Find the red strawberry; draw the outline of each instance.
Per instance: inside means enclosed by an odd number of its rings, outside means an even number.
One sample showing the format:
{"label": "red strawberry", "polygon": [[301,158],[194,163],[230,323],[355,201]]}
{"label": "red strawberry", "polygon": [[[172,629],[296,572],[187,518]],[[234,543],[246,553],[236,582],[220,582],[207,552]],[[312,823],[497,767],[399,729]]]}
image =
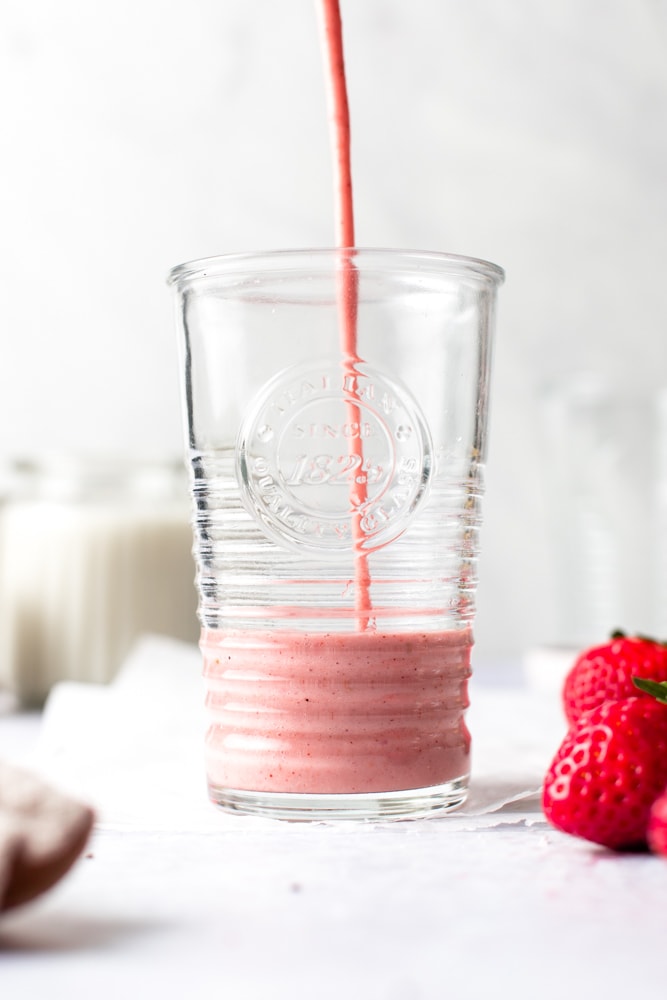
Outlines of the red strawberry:
{"label": "red strawberry", "polygon": [[618,700],[637,695],[632,679],[636,676],[659,682],[667,680],[667,645],[644,637],[627,637],[622,633],[614,633],[610,642],[587,650],[579,656],[566,677],[563,692],[563,705],[568,722],[574,723],[586,712],[591,710],[608,700]]}
{"label": "red strawberry", "polygon": [[648,825],[647,838],[649,846],[653,852],[663,855],[667,855],[667,791],[664,791],[656,800],[651,808]]}
{"label": "red strawberry", "polygon": [[543,794],[543,806],[546,817],[555,826],[563,831],[614,849],[645,847],[650,810],[654,802],[667,786],[667,705],[649,697],[639,696],[615,701],[608,701],[581,718],[568,732],[552,763],[545,779]]}

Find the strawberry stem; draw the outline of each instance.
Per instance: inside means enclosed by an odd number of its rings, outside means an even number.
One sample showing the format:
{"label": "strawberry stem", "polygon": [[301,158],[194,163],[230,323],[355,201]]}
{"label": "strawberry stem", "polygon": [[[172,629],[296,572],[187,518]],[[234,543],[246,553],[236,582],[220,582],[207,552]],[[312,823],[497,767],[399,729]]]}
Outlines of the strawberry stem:
{"label": "strawberry stem", "polygon": [[632,682],[639,690],[656,698],[660,703],[667,704],[667,682],[658,682],[651,680],[637,677],[633,677]]}
{"label": "strawberry stem", "polygon": [[634,640],[661,646],[667,646],[667,641],[663,640],[659,640],[651,636],[640,633],[628,636],[627,633],[619,629],[612,631],[610,638],[611,640],[624,639]]}

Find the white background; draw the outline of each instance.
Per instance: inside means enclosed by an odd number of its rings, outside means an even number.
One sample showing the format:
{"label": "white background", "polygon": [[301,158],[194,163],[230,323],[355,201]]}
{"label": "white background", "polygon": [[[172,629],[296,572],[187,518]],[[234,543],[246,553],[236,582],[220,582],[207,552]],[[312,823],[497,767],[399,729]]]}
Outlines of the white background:
{"label": "white background", "polygon": [[[570,640],[561,591],[576,592],[581,566],[562,585],[553,556],[572,542],[568,495],[548,478],[554,466],[541,429],[544,387],[565,376],[590,371],[609,379],[614,393],[650,404],[664,383],[667,315],[667,0],[356,0],[343,0],[352,124],[358,244],[443,250],[488,258],[507,269],[507,282],[500,295],[478,636],[481,653],[509,656],[539,642]],[[105,5],[78,0],[3,0],[0,4],[0,290],[3,362],[0,366],[0,458],[57,449],[181,453],[181,433],[175,343],[165,272],[181,260],[227,251],[333,243],[331,167],[317,24],[312,0],[120,0]],[[611,513],[630,592],[642,595],[642,581],[654,574],[654,452],[641,463],[650,486],[634,490],[631,467],[583,462],[616,505]],[[653,435],[648,417],[625,444],[632,455]],[[647,628],[656,617],[648,613],[617,625]],[[555,547],[549,514],[554,496],[558,515]]]}

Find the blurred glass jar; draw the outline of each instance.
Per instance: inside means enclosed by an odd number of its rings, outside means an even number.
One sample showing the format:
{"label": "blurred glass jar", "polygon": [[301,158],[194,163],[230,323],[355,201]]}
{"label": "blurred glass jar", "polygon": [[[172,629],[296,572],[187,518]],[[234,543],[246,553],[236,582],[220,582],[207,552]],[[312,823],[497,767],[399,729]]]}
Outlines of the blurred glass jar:
{"label": "blurred glass jar", "polygon": [[0,686],[11,690],[24,705],[41,703],[54,683],[61,680],[105,682],[113,678],[136,637],[150,631],[196,643],[199,633],[186,473],[182,462],[137,462],[97,458],[16,462],[8,469],[2,491],[4,500],[0,513]]}
{"label": "blurred glass jar", "polygon": [[631,395],[623,385],[602,374],[579,372],[553,383],[542,396],[542,453],[548,536],[554,585],[554,640],[578,649],[604,641],[613,630],[655,634],[654,573],[656,548],[654,513],[657,482],[655,452],[655,401],[646,394]]}

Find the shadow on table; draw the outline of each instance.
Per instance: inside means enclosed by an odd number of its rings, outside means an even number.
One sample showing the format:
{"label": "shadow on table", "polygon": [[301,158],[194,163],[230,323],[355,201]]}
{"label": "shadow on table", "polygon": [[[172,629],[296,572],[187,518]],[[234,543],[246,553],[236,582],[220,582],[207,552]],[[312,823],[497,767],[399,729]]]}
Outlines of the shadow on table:
{"label": "shadow on table", "polygon": [[50,953],[92,950],[120,943],[126,938],[144,934],[150,934],[163,929],[158,923],[127,918],[97,917],[89,914],[78,916],[61,913],[54,909],[40,909],[30,905],[22,909],[5,914],[0,923],[0,959],[6,959],[8,953],[45,952]]}

